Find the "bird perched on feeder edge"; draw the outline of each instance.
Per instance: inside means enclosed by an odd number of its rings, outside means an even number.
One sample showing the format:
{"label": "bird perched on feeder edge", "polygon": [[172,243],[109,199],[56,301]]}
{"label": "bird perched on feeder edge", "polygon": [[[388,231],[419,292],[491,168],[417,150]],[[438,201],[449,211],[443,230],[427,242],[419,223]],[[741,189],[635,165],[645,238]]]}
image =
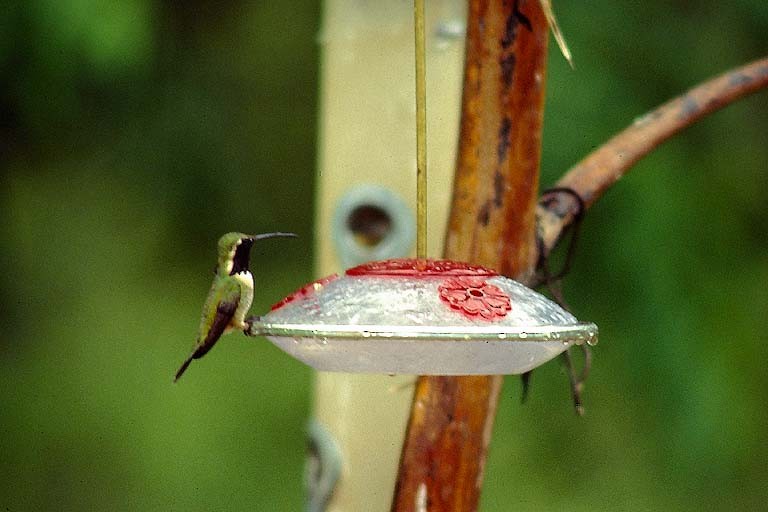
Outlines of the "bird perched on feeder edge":
{"label": "bird perched on feeder edge", "polygon": [[192,352],[177,371],[174,379],[175,383],[186,370],[193,359],[199,359],[209,351],[222,335],[235,330],[246,331],[251,327],[245,318],[252,304],[254,295],[254,284],[253,277],[249,269],[249,261],[250,251],[255,241],[278,237],[296,237],[296,234],[279,232],[252,235],[236,232],[231,232],[222,236],[218,242],[218,261],[213,282],[203,308],[197,343]]}

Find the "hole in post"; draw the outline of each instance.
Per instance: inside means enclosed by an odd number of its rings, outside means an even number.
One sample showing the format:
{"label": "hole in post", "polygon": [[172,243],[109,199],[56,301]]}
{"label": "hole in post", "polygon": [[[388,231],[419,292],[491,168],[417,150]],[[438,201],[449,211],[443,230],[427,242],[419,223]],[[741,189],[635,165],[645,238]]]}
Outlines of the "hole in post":
{"label": "hole in post", "polygon": [[342,268],[349,268],[366,262],[406,256],[412,248],[415,238],[415,224],[413,216],[406,203],[394,192],[383,186],[368,184],[361,184],[351,188],[342,195],[334,211],[331,232]]}
{"label": "hole in post", "polygon": [[366,247],[375,247],[391,232],[393,223],[389,213],[377,206],[368,204],[364,204],[354,208],[350,213],[347,219],[347,227],[352,232],[357,243]]}

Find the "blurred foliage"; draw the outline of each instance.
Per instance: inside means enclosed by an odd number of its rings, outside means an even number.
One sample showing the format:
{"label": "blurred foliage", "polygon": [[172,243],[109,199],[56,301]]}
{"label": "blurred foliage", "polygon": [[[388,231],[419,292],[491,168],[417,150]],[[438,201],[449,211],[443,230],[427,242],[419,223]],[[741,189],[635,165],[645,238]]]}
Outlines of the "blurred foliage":
{"label": "blurred foliage", "polygon": [[[252,257],[259,288],[253,310],[260,311],[311,276],[314,147],[320,5],[314,2],[115,2],[32,0],[6,3],[0,13],[0,145],[1,179],[0,319],[5,329],[0,346],[2,433],[0,437],[0,506],[12,510],[300,510],[305,421],[309,410],[310,371],[266,343],[230,341],[180,386],[170,386],[172,373],[193,342],[200,304],[209,284],[215,239],[224,231],[295,230],[302,240],[265,242]],[[586,395],[588,417],[576,419],[569,406],[566,379],[555,362],[535,373],[530,404],[520,406],[518,381],[510,377],[504,390],[486,478],[483,510],[622,510],[761,509],[768,498],[768,446],[764,441],[768,372],[763,345],[768,331],[768,143],[768,93],[763,92],[713,116],[663,146],[623,180],[587,215],[574,271],[564,287],[577,315],[600,323],[602,336]],[[554,3],[577,63],[571,72],[557,53],[551,54],[542,184],[549,185],[575,161],[644,112],[705,78],[768,53],[768,4],[764,0],[647,2],[637,7],[606,1]]]}

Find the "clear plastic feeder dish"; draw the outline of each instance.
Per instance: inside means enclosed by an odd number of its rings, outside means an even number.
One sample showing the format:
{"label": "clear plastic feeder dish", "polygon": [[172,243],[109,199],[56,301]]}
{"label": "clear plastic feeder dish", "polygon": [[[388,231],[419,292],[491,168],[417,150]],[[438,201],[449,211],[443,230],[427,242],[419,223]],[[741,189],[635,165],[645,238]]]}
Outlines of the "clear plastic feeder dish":
{"label": "clear plastic feeder dish", "polygon": [[596,343],[598,329],[594,323],[581,323],[552,301],[519,283],[484,267],[446,260],[414,259],[396,259],[369,263],[347,270],[343,276],[332,275],[309,284],[274,305],[271,311],[253,324],[253,331],[266,337],[284,351],[318,370],[326,371],[434,375],[479,375],[524,373],[550,360],[572,345]]}

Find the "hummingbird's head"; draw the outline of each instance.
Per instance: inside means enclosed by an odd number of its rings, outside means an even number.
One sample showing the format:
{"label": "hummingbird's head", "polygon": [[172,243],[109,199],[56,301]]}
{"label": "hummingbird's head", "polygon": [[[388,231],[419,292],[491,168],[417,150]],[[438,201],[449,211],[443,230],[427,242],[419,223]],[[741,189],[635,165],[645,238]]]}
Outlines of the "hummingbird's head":
{"label": "hummingbird's head", "polygon": [[218,242],[218,266],[217,270],[220,274],[225,275],[233,274],[248,269],[249,257],[250,250],[253,244],[253,236],[238,232],[231,232],[222,236]]}
{"label": "hummingbird's head", "polygon": [[222,275],[232,275],[249,269],[249,259],[250,251],[255,241],[267,238],[280,237],[297,237],[292,233],[283,233],[281,232],[251,235],[238,232],[231,232],[224,235],[219,239],[218,246],[218,263],[217,272]]}

